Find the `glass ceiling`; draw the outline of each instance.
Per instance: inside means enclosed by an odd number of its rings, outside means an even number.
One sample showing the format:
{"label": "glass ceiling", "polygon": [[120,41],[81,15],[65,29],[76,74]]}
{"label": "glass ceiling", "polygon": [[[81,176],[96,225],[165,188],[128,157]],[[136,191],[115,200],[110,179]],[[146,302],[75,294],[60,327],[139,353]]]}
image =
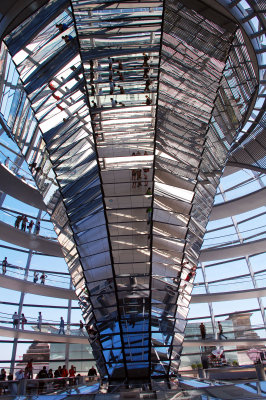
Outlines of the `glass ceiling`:
{"label": "glass ceiling", "polygon": [[[50,1],[6,38],[6,43],[14,59],[41,130],[43,139],[30,160],[42,169],[35,177],[38,186],[44,197],[70,270],[85,320],[97,336],[92,345],[100,373],[112,379],[147,379],[158,376],[167,376],[178,368],[188,309],[198,257],[217,186],[231,146],[242,126],[251,101],[256,92],[257,79],[241,32],[232,20],[210,8],[200,11],[200,5],[196,0],[192,9],[185,3],[168,0],[163,5],[161,1],[138,2],[84,1]],[[34,134],[30,139],[33,147]]]}

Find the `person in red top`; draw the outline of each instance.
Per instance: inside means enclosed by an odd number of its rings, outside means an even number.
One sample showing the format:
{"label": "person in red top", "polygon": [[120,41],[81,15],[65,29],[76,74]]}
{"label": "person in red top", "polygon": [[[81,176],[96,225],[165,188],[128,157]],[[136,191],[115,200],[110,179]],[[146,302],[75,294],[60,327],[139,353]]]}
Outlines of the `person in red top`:
{"label": "person in red top", "polygon": [[[63,367],[61,371],[61,377],[64,378],[68,377],[68,370],[67,370],[65,365],[63,365]],[[63,381],[62,379],[62,386],[65,386],[67,382],[66,382],[65,378]]]}
{"label": "person in red top", "polygon": [[76,366],[75,368],[72,364],[71,367],[69,371],[69,378],[72,378],[70,379],[69,379],[69,383],[70,385],[74,385],[75,383],[75,378],[76,370]]}
{"label": "person in red top", "polygon": [[61,376],[63,377],[67,377],[68,375],[68,370],[67,370],[65,365],[64,364],[61,372]]}

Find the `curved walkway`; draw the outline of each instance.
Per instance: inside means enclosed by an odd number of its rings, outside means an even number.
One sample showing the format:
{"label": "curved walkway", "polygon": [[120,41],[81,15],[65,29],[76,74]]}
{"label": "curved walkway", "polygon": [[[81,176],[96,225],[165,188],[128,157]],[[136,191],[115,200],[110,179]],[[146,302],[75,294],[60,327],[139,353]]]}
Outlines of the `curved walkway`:
{"label": "curved walkway", "polygon": [[212,210],[210,217],[210,221],[216,220],[236,215],[249,211],[253,210],[257,208],[265,206],[266,188],[261,189],[247,195],[241,197],[218,205],[215,205]]}
{"label": "curved walkway", "polygon": [[[50,333],[24,330],[16,330],[12,328],[0,327],[0,336],[4,337],[8,337],[20,339],[28,339],[41,342],[73,343],[82,344],[88,344],[89,340],[88,336],[66,335],[62,335]],[[252,347],[258,345],[266,345],[266,339],[240,339],[218,340],[212,339],[210,340],[188,340],[183,342],[183,347],[213,346],[221,345],[225,346],[243,346]]]}
{"label": "curved walkway", "polygon": [[24,292],[38,295],[51,297],[58,298],[73,300],[78,300],[74,290],[62,288],[54,286],[38,284],[21,279],[8,276],[0,275],[0,287],[21,292]]}
{"label": "curved walkway", "polygon": [[33,331],[23,330],[16,330],[12,328],[0,327],[0,336],[5,337],[9,337],[19,339],[29,339],[34,341],[45,342],[69,343],[82,344],[88,344],[89,340],[88,336],[68,335],[62,335],[50,333]]}
{"label": "curved walkway", "polygon": [[200,262],[214,261],[218,260],[235,258],[240,257],[248,256],[265,252],[266,244],[266,238],[242,244],[224,247],[221,248],[219,247],[212,249],[213,248],[206,249],[201,251],[199,259]]}
{"label": "curved walkway", "polygon": [[205,303],[216,302],[227,301],[247,299],[253,298],[264,297],[266,296],[266,287],[264,288],[260,288],[244,290],[228,292],[213,293],[207,294],[196,294],[192,295],[190,303]]}
{"label": "curved walkway", "polygon": [[58,257],[63,257],[63,256],[60,244],[56,241],[50,240],[43,237],[25,232],[1,221],[0,222],[0,239],[5,241],[16,245],[22,247],[36,251],[46,255]]}
{"label": "curved walkway", "polygon": [[[36,284],[32,282],[17,278],[4,275],[0,275],[0,287],[12,290],[45,296],[73,300],[77,300],[77,298],[74,290],[48,285]],[[202,303],[218,302],[225,301],[255,298],[262,297],[266,297],[266,287],[260,288],[244,290],[229,292],[225,292],[205,294],[192,294],[191,303],[197,304]]]}
{"label": "curved walkway", "polygon": [[11,171],[2,164],[0,164],[0,190],[9,195],[21,201],[39,209],[46,211],[46,206],[43,201],[43,199],[39,191],[19,178]]}
{"label": "curved walkway", "polygon": [[226,347],[230,346],[234,347],[235,346],[244,346],[252,348],[250,347],[261,345],[266,345],[266,338],[264,339],[261,338],[257,339],[252,339],[246,338],[248,339],[239,339],[217,340],[213,339],[207,340],[185,340],[183,343],[183,347],[188,347],[209,346],[226,346]]}

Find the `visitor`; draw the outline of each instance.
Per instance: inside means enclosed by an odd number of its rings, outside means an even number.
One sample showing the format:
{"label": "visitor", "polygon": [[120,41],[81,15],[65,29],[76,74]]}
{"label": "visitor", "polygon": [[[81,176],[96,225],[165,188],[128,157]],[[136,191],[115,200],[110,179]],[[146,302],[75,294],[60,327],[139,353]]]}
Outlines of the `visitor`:
{"label": "visitor", "polygon": [[27,367],[29,379],[33,379],[33,359],[30,359],[27,364],[26,367]]}
{"label": "visitor", "polygon": [[125,91],[122,85],[120,85],[118,86],[120,90],[120,94],[125,94]]}
{"label": "visitor", "polygon": [[142,170],[140,169],[138,169],[136,170],[137,178],[138,187],[142,186],[141,180],[142,178]]}
{"label": "visitor", "polygon": [[35,226],[35,234],[38,235],[39,235],[40,229],[40,221],[37,221],[36,225]]}
{"label": "visitor", "polygon": [[115,85],[112,79],[110,79],[110,84],[109,82],[110,88],[110,94],[111,96],[114,92]]}
{"label": "visitor", "polygon": [[201,323],[199,327],[200,329],[201,337],[204,341],[206,338],[206,328],[204,324],[205,323]]}
{"label": "visitor", "polygon": [[42,315],[40,311],[37,319],[37,328],[41,333],[42,323]]}
{"label": "visitor", "polygon": [[[68,376],[68,370],[67,370],[65,365],[63,365],[63,367],[61,371],[61,376],[62,378],[67,378]],[[65,379],[63,380],[62,381],[62,386],[65,386],[67,381],[66,380],[67,379]]]}
{"label": "visitor", "polygon": [[118,68],[121,70],[123,70],[123,65],[121,60],[118,60]]}
{"label": "visitor", "polygon": [[[46,366],[43,366],[43,369],[39,371],[39,373],[37,375],[37,379],[46,379],[48,378],[48,374],[46,368]],[[39,388],[38,393],[42,393],[44,389],[45,383],[46,382],[39,382]]]}
{"label": "visitor", "polygon": [[39,273],[35,271],[34,272],[33,282],[36,283],[38,282]]}
{"label": "visitor", "polygon": [[144,92],[150,92],[150,86],[152,82],[149,78],[146,80],[146,82]]}
{"label": "visitor", "polygon": [[[48,381],[47,384],[47,392],[50,392],[54,390],[54,384],[53,386],[54,381]],[[50,379],[54,378],[53,370],[51,369],[49,369],[48,374],[48,378]]]}
{"label": "visitor", "polygon": [[137,171],[137,169],[132,169],[132,188],[136,188]]}
{"label": "visitor", "polygon": [[28,224],[27,228],[29,232],[30,234],[34,225],[34,221],[32,219],[29,223],[29,226]]}
{"label": "visitor", "polygon": [[116,107],[117,105],[117,101],[112,98],[110,98],[111,103],[112,107]]}
{"label": "visitor", "polygon": [[22,229],[25,233],[26,229],[26,225],[28,221],[27,217],[25,216],[27,215],[23,215],[22,218],[21,231]]}
{"label": "visitor", "polygon": [[113,59],[109,57],[108,58],[108,66],[109,70],[112,70]]}
{"label": "visitor", "polygon": [[14,311],[13,317],[12,315],[13,325],[14,329],[18,329],[19,327],[19,316],[16,311],[15,313]]}
{"label": "visitor", "polygon": [[58,29],[60,33],[61,33],[68,29],[68,25],[64,23],[58,23],[60,24],[56,24],[56,26]]}
{"label": "visitor", "polygon": [[92,83],[91,85],[91,96],[95,96],[96,91],[95,93],[95,87]]}
{"label": "visitor", "polygon": [[64,335],[65,334],[64,327],[65,325],[63,317],[61,317],[60,321],[58,334],[61,334],[61,331]]}
{"label": "visitor", "polygon": [[17,217],[15,221],[15,225],[14,223],[15,228],[19,229],[20,222],[21,222],[23,217],[21,215],[17,216]]}
{"label": "visitor", "polygon": [[95,101],[93,99],[92,101],[92,108],[97,108],[97,105]]}
{"label": "visitor", "polygon": [[76,370],[76,366],[75,368],[72,364],[71,367],[69,370],[69,385],[72,385],[72,387],[75,383],[75,378]]}
{"label": "visitor", "polygon": [[97,371],[93,365],[89,370],[88,372],[88,376],[90,379],[88,380],[94,380],[95,378],[96,376],[97,378]]}
{"label": "visitor", "polygon": [[219,320],[218,323],[219,335],[218,333],[219,337],[219,340],[222,340],[222,337],[227,340],[227,338],[223,333],[223,328],[221,323],[220,322]]}
{"label": "visitor", "polygon": [[147,192],[146,190],[146,195],[152,195],[152,192],[151,187],[148,187]]}
{"label": "visitor", "polygon": [[60,378],[62,375],[62,367],[60,366],[58,366],[57,370],[55,370],[54,374],[54,378]]}
{"label": "visitor", "polygon": [[22,330],[24,330],[24,326],[27,322],[27,318],[26,320],[25,316],[23,312],[21,315],[21,326]]}
{"label": "visitor", "polygon": [[51,369],[49,369],[48,374],[48,378],[54,378],[53,370]]}
{"label": "visitor", "polygon": [[143,66],[146,67],[148,66],[148,61],[150,57],[145,53],[143,53],[144,63],[143,61]]}
{"label": "visitor", "polygon": [[147,224],[149,225],[151,223],[152,211],[152,207],[148,207],[146,210],[147,216]]}
{"label": "visitor", "polygon": [[45,284],[45,280],[47,277],[48,276],[44,273],[42,273],[40,277],[40,283],[44,285]]}
{"label": "visitor", "polygon": [[6,274],[7,266],[7,258],[6,256],[2,262],[2,274],[5,275]]}
{"label": "visitor", "polygon": [[6,372],[4,368],[1,369],[0,377],[0,395],[2,395],[2,388],[4,391],[3,393],[5,394],[5,388],[6,388],[5,384],[1,384],[1,382],[5,381],[6,379]]}
{"label": "visitor", "polygon": [[15,374],[16,380],[19,380],[24,379],[24,373],[22,368],[18,370]]}
{"label": "visitor", "polygon": [[73,41],[73,37],[70,35],[64,35],[66,36],[62,36],[62,39],[66,42],[64,43],[69,44]]}
{"label": "visitor", "polygon": [[152,100],[150,99],[148,95],[144,96],[146,97],[146,105],[151,105],[152,104]]}

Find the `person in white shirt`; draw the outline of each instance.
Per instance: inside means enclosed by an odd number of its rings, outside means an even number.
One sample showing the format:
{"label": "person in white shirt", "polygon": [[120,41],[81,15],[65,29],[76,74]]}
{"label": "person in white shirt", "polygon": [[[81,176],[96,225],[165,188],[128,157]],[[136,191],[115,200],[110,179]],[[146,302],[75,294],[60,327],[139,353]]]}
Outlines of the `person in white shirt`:
{"label": "person in white shirt", "polygon": [[22,369],[18,370],[15,374],[16,380],[20,380],[24,378],[24,373]]}
{"label": "person in white shirt", "polygon": [[13,321],[13,327],[16,329],[18,329],[19,325],[19,317],[17,313],[18,312],[15,312],[12,317]]}

